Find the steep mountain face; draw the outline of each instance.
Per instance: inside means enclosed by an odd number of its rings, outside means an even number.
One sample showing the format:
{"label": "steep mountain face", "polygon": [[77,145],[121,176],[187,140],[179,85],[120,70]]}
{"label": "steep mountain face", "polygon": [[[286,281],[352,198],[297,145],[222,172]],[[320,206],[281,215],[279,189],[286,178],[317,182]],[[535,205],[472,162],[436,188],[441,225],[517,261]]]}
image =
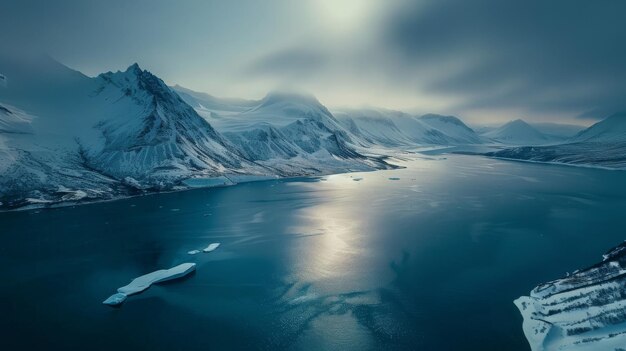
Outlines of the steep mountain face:
{"label": "steep mountain face", "polygon": [[200,174],[212,174],[221,173],[228,169],[235,170],[250,165],[237,154],[229,150],[224,140],[215,130],[175,93],[170,90],[162,81],[150,73],[142,70],[135,64],[124,72],[106,73],[98,76],[99,86],[92,95],[94,99],[103,99],[109,103],[109,115],[94,126],[101,134],[102,144],[84,146],[79,139],[81,152],[89,166],[116,178],[132,177],[140,181],[160,183],[168,179],[174,180]]}
{"label": "steep mountain face", "polygon": [[275,170],[281,175],[299,175],[328,173],[352,170],[370,170],[391,167],[380,157],[366,156],[359,152],[362,142],[342,126],[332,113],[313,96],[285,93],[273,92],[246,110],[235,114],[236,107],[224,108],[220,111],[198,110],[243,156],[262,165]]}
{"label": "steep mountain face", "polygon": [[456,117],[430,114],[417,118],[403,112],[379,109],[346,109],[335,112],[337,117],[347,129],[368,143],[390,147],[425,145],[457,145],[481,143],[480,137]]}
{"label": "steep mountain face", "polygon": [[515,145],[541,145],[549,143],[551,140],[546,136],[521,119],[518,119],[513,121],[509,122],[497,129],[484,133],[483,136],[490,139],[504,144]]}
{"label": "steep mountain face", "polygon": [[178,186],[187,178],[241,173],[259,175],[272,173],[266,169],[247,160],[175,93],[170,90],[160,79],[134,65],[124,72],[106,73],[94,78],[87,77],[48,58],[41,58],[26,62],[3,58],[0,62],[0,68],[11,82],[0,94],[0,202],[12,207],[29,203],[115,197],[147,189],[170,189]]}
{"label": "steep mountain face", "polygon": [[530,296],[522,296],[514,302],[524,318],[523,329],[533,351],[554,351],[558,350],[579,351],[610,350],[623,350],[626,343],[626,274],[626,242],[605,254],[601,262],[586,269],[575,272],[567,277],[540,285],[531,291]]}
{"label": "steep mountain face", "polygon": [[538,146],[532,147],[528,146],[505,149],[501,151],[485,154],[491,156],[539,162],[546,162],[599,167],[614,169],[626,169],[626,117],[621,113],[613,115],[602,121],[597,123],[581,132],[563,144],[547,146]]}

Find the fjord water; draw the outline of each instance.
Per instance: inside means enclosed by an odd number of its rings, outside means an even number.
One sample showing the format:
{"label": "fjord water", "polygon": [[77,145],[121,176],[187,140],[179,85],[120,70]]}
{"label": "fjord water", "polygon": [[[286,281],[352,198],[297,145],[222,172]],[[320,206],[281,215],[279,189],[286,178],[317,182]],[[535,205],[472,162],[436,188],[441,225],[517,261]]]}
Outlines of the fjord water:
{"label": "fjord water", "polygon": [[[512,302],[538,284],[599,261],[602,253],[626,239],[626,174],[622,172],[503,161],[471,156],[435,156],[406,161],[405,169],[242,184],[238,186],[162,194],[67,208],[0,213],[0,301],[0,349],[181,350],[220,350],[243,349],[276,350],[529,350],[521,328],[522,319]],[[110,308],[100,303],[136,276],[185,262],[197,262],[197,272],[182,280],[154,286],[142,294],[130,297],[121,308]],[[186,251],[202,248],[212,242],[223,243],[215,252],[190,256]]]}

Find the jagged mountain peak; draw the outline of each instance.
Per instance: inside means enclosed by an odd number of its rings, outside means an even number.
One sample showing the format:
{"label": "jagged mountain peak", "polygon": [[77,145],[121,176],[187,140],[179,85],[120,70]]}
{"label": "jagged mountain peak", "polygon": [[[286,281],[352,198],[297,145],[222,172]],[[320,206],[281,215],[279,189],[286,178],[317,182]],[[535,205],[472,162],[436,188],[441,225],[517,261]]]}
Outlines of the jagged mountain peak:
{"label": "jagged mountain peak", "polygon": [[[147,70],[141,69],[138,63],[132,63],[125,71],[107,72],[99,75],[98,78],[123,90],[126,96],[136,97],[142,91],[153,97],[156,102],[174,102],[186,105],[182,99],[175,93],[159,78]],[[107,87],[101,86],[100,91],[104,90]]]}

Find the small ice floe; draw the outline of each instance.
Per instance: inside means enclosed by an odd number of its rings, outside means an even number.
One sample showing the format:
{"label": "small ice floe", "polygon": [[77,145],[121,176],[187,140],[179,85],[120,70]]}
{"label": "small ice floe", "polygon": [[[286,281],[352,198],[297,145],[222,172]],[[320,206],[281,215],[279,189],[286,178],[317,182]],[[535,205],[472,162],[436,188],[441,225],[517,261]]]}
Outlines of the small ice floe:
{"label": "small ice floe", "polygon": [[213,251],[217,249],[220,245],[220,243],[211,243],[205,248],[201,250],[194,250],[196,249],[186,252],[190,255],[195,255],[201,252],[208,253]]}
{"label": "small ice floe", "polygon": [[220,243],[212,243],[202,250],[205,253],[211,252],[218,248],[220,245]]}
{"label": "small ice floe", "polygon": [[116,306],[119,305],[125,301],[127,297],[127,295],[122,293],[117,293],[107,298],[104,302],[103,300],[103,304],[112,306]]}
{"label": "small ice floe", "polygon": [[390,177],[387,179],[392,180],[400,180],[400,178],[396,177]]}
{"label": "small ice floe", "polygon": [[360,181],[364,179],[361,177],[357,177],[352,179],[354,180],[352,181]]}
{"label": "small ice floe", "polygon": [[180,211],[181,210],[177,208],[173,208],[173,209],[170,210],[174,212]]}
{"label": "small ice floe", "polygon": [[119,305],[125,301],[128,296],[142,292],[149,288],[153,284],[171,280],[181,278],[194,271],[196,264],[194,263],[184,263],[169,269],[159,270],[133,279],[128,285],[118,288],[117,293],[111,296],[104,301],[103,304],[114,306]]}

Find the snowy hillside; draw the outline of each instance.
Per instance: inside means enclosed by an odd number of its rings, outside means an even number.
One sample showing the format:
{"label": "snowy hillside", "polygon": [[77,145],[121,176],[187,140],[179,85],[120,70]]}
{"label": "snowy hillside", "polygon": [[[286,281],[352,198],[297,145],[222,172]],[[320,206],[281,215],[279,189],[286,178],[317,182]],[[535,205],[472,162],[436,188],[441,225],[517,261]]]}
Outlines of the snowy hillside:
{"label": "snowy hillside", "polygon": [[446,116],[434,114],[427,114],[419,117],[419,120],[424,122],[430,126],[446,135],[449,144],[477,144],[482,143],[481,138],[470,128],[462,122],[459,118],[452,116]]}
{"label": "snowy hillside", "polygon": [[234,113],[234,108],[225,108],[221,111],[198,110],[241,154],[257,163],[275,170],[281,175],[298,175],[328,173],[353,170],[370,170],[390,167],[380,157],[365,156],[359,152],[361,141],[343,127],[337,120],[334,115],[313,96],[289,93],[272,92],[253,106],[239,113]]}
{"label": "snowy hillside", "polygon": [[625,114],[619,113],[611,116],[604,120],[597,123],[581,132],[563,144],[547,146],[529,146],[510,148],[486,154],[490,156],[539,162],[559,163],[585,166],[591,166],[615,169],[626,169],[626,121]]}
{"label": "snowy hillside", "polygon": [[626,343],[626,284],[626,242],[606,253],[601,262],[586,269],[574,272],[566,277],[540,285],[531,291],[530,296],[522,296],[514,302],[524,318],[523,329],[533,351],[555,351],[559,350],[578,351],[611,350],[622,350]]}
{"label": "snowy hillside", "polygon": [[31,203],[114,197],[147,189],[166,190],[180,185],[181,181],[191,177],[221,175],[226,173],[262,175],[271,174],[268,170],[245,159],[224,140],[211,126],[155,76],[134,64],[124,72],[106,73],[94,78],[87,77],[62,65],[47,57],[40,57],[27,62],[4,58],[0,62],[0,68],[13,83],[0,94],[0,197],[5,205],[16,206]]}
{"label": "snowy hillside", "polygon": [[[383,161],[383,157],[365,156],[356,151],[357,145],[330,112],[313,97],[285,94],[271,94],[259,102],[232,99],[223,100],[190,91],[179,93],[197,108],[192,107],[154,75],[135,64],[124,71],[108,72],[92,78],[70,69],[47,57],[31,58],[25,61],[3,56],[0,60],[0,69],[12,83],[0,91],[0,201],[4,207],[17,207],[22,205],[109,198],[144,192],[186,188],[190,184],[202,184],[189,178],[230,177],[224,183],[231,184],[246,177],[252,179],[291,175],[323,174],[354,170],[369,170],[392,167]],[[220,127],[224,133],[215,130],[209,121]]]}
{"label": "snowy hillside", "polygon": [[343,109],[335,112],[336,116],[347,129],[368,143],[391,147],[425,145],[446,145],[475,144],[481,142],[479,136],[456,117],[435,115],[425,115],[418,118],[402,112],[382,109]]}
{"label": "snowy hillside", "polygon": [[500,127],[482,134],[482,136],[489,139],[500,143],[512,145],[543,145],[553,141],[548,137],[540,132],[521,119],[518,119],[507,123]]}
{"label": "snowy hillside", "polygon": [[622,112],[620,113],[616,113],[582,131],[571,139],[571,142],[586,142],[609,143],[626,143],[626,112]]}

